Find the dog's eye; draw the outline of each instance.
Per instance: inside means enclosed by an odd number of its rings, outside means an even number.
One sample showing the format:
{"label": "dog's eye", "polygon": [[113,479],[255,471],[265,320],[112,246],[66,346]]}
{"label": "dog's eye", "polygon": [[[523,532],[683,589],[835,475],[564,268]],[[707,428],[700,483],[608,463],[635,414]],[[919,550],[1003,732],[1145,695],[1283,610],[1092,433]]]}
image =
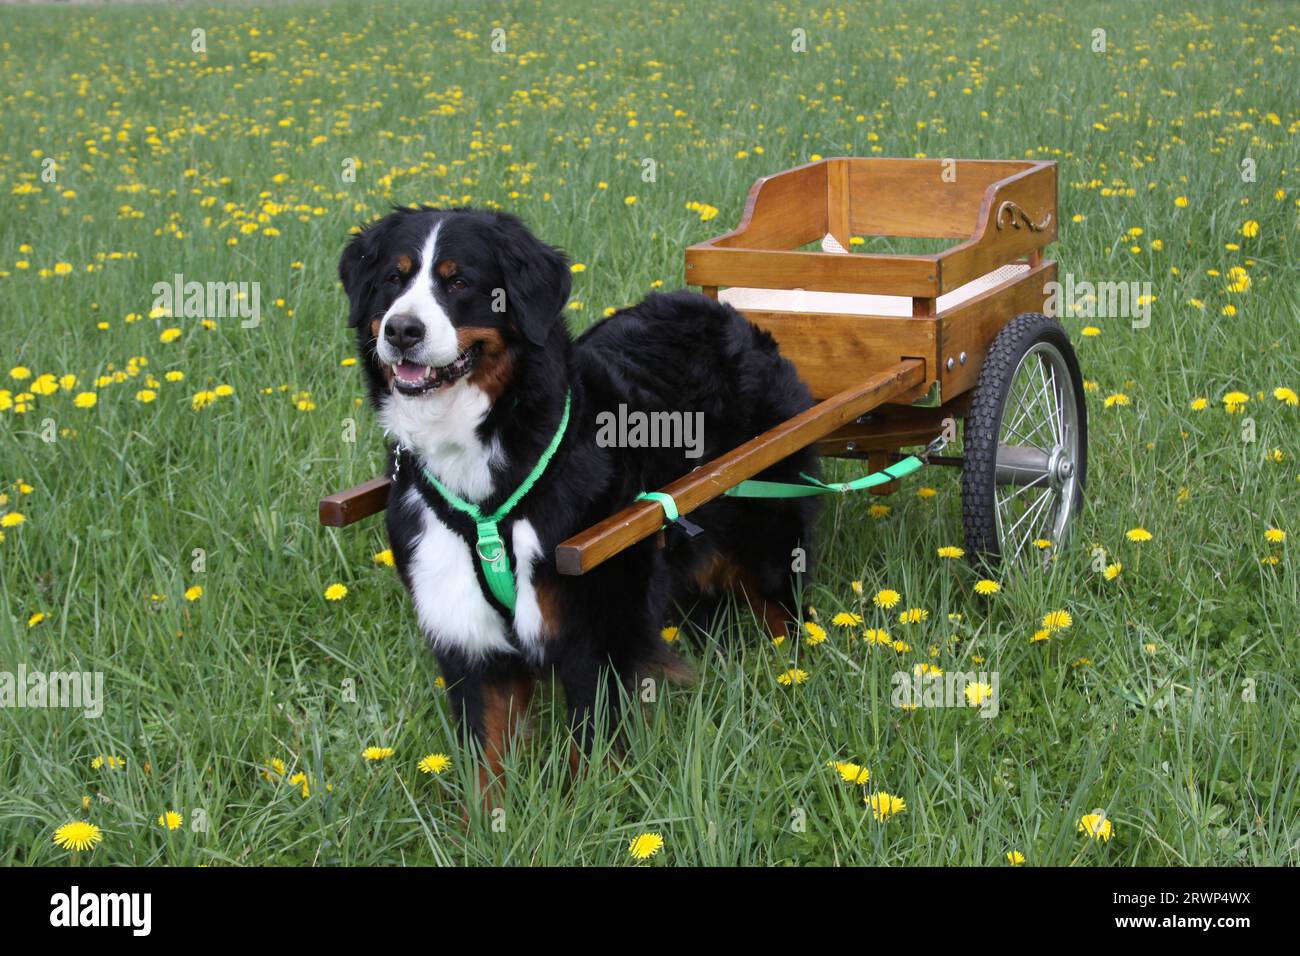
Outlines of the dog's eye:
{"label": "dog's eye", "polygon": [[397,271],[394,271],[388,275],[385,281],[391,285],[400,285],[403,278],[401,273]]}
{"label": "dog's eye", "polygon": [[448,282],[449,287],[456,290],[463,290],[469,288],[470,283],[463,276],[453,276]]}

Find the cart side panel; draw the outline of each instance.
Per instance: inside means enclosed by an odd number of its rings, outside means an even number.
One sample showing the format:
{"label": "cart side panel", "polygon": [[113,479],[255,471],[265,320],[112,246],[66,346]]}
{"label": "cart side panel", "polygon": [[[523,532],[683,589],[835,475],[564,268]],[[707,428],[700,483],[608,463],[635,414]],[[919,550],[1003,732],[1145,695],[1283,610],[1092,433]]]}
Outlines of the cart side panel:
{"label": "cart side panel", "polygon": [[712,241],[715,246],[725,248],[737,246],[752,249],[790,250],[823,238],[828,232],[827,205],[827,162],[817,162],[760,179],[751,187],[740,223],[736,230]]}
{"label": "cart side panel", "polygon": [[[1021,276],[987,291],[939,315],[939,375],[942,397],[947,401],[974,387],[985,358],[994,338],[1003,326],[1020,314],[1028,312],[1043,312],[1048,293],[1046,285],[1056,279],[1057,270],[1055,260],[1045,260]],[[948,359],[953,359],[952,369],[947,368]],[[963,352],[966,356],[966,362],[959,361]]]}
{"label": "cart side panel", "polygon": [[975,232],[983,199],[988,188],[995,183],[1032,167],[1032,162],[927,159],[864,159],[846,159],[849,197],[848,219],[851,234],[908,237],[970,239]]}
{"label": "cart side panel", "polygon": [[937,367],[939,319],[879,317],[844,314],[780,312],[755,310],[743,310],[747,319],[772,334],[785,357],[791,360],[817,400],[829,398],[906,359],[917,358],[924,362],[925,378],[913,394],[898,397],[893,401],[912,401],[924,395],[934,381]]}
{"label": "cart side panel", "polygon": [[1056,240],[1058,231],[1057,202],[1057,171],[1055,163],[1039,163],[1029,170],[989,187],[983,200],[975,233],[969,240],[943,252],[939,255],[941,292],[946,293],[1021,257],[1029,257],[1034,265],[1045,246]]}
{"label": "cart side panel", "polygon": [[863,255],[728,248],[717,248],[708,242],[689,247],[686,253],[685,280],[687,284],[705,287],[725,287],[734,286],[773,289],[803,289],[816,291],[934,297],[938,295],[939,279],[938,258],[934,256]]}

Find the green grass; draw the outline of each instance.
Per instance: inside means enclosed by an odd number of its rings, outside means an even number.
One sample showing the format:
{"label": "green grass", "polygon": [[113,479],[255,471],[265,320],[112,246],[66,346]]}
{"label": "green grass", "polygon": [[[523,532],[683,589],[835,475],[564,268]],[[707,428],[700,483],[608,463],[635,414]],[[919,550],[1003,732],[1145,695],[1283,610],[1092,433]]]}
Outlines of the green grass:
{"label": "green grass", "polygon": [[[866,4],[829,12],[787,5],[649,3],[631,4],[379,5],[0,9],[0,298],[3,308],[0,510],[27,516],[0,541],[0,669],[103,671],[107,701],[98,721],[61,709],[0,709],[0,863],[63,864],[53,828],[84,817],[104,829],[104,842],[80,861],[141,864],[622,863],[636,833],[661,832],[660,864],[1002,864],[1008,850],[1045,864],[1294,864],[1300,860],[1297,520],[1297,414],[1271,392],[1297,386],[1298,35],[1287,3],[1155,3],[1038,5]],[[1007,578],[993,599],[976,597],[969,567],[936,558],[936,547],[961,543],[958,475],[942,469],[921,476],[938,495],[851,498],[826,511],[812,600],[831,635],[822,645],[773,648],[739,611],[686,652],[701,673],[695,687],[665,689],[630,731],[629,757],[568,781],[566,743],[548,697],[512,763],[504,818],[460,820],[473,774],[397,577],[371,558],[387,545],[376,520],[337,532],[316,526],[315,499],[378,472],[383,441],[360,396],[334,263],[349,228],[397,202],[465,202],[509,208],[589,268],[574,277],[574,328],[682,277],[682,249],[734,225],[753,179],[823,154],[1056,159],[1060,164],[1061,270],[1092,281],[1151,281],[1156,299],[1150,328],[1065,318],[1092,384],[1089,496],[1070,549],[1048,575]],[[1002,705],[992,720],[963,707],[902,713],[890,705],[890,675],[929,660],[948,670],[998,670]],[[191,279],[261,282],[262,325],[149,318],[153,284],[180,272]],[[905,653],[869,645],[829,621],[853,609],[912,645]],[[892,587],[930,620],[906,628],[853,593]],[[904,797],[908,810],[881,825],[862,800],[877,789]],[[78,376],[72,390],[16,399],[41,373]],[[312,796],[260,772],[273,757],[312,779]],[[1096,807],[1115,823],[1110,843],[1090,841],[1075,826]],[[1044,613],[1062,608],[1074,624],[1045,643],[1029,642]],[[454,769],[432,778],[414,766],[426,752],[449,753]],[[867,789],[840,781],[833,759],[871,768]],[[1094,544],[1124,566],[1112,583],[1093,570]],[[1220,398],[1238,388],[1250,396],[1244,416],[1225,413]],[[155,821],[165,809],[184,812],[187,828],[168,835]],[[190,397],[221,384],[234,392],[195,412]],[[370,765],[359,754],[369,744],[395,747],[391,760]],[[1251,289],[1227,294],[1227,269],[1246,268]],[[97,754],[125,757],[125,769],[91,768]],[[153,403],[135,400],[150,374],[161,380]],[[775,679],[793,665],[810,675],[794,688]],[[792,29],[807,30],[809,53],[790,53]],[[695,200],[720,210],[709,223],[684,207]],[[206,29],[207,54],[189,52],[193,28]],[[57,184],[40,180],[42,157],[57,161]],[[507,29],[507,53],[491,52],[493,27]],[[657,182],[641,181],[642,158],[657,159]],[[333,581],[350,588],[340,603],[321,596]],[[355,183],[340,178],[347,157],[361,160]],[[1091,52],[1096,27],[1107,29],[1107,52]],[[1155,538],[1131,544],[1124,532],[1141,525]],[[1264,541],[1269,526],[1292,534],[1284,545]]]}

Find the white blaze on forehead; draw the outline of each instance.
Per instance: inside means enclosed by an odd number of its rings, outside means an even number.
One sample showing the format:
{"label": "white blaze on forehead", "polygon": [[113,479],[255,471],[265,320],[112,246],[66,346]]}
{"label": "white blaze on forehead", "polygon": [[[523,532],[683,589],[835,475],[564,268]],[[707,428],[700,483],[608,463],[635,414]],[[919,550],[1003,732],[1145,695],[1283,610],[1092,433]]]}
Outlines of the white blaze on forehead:
{"label": "white blaze on forehead", "polygon": [[423,243],[417,274],[403,292],[393,303],[385,314],[379,336],[382,357],[382,347],[386,341],[384,334],[386,322],[390,317],[403,314],[415,316],[423,322],[425,331],[424,340],[410,358],[414,363],[440,367],[454,361],[459,353],[456,331],[450,319],[434,295],[434,268],[437,261],[437,242],[443,220],[438,220]]}

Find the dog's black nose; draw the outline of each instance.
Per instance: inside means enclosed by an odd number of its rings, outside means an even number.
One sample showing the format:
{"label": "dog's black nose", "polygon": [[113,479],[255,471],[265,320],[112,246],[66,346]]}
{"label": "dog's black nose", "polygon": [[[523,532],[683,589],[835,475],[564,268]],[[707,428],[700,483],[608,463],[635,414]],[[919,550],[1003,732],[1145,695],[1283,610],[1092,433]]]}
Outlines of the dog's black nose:
{"label": "dog's black nose", "polygon": [[406,349],[418,343],[423,339],[425,330],[423,323],[418,317],[407,315],[389,316],[385,324],[384,333],[386,339],[395,347],[399,349]]}

